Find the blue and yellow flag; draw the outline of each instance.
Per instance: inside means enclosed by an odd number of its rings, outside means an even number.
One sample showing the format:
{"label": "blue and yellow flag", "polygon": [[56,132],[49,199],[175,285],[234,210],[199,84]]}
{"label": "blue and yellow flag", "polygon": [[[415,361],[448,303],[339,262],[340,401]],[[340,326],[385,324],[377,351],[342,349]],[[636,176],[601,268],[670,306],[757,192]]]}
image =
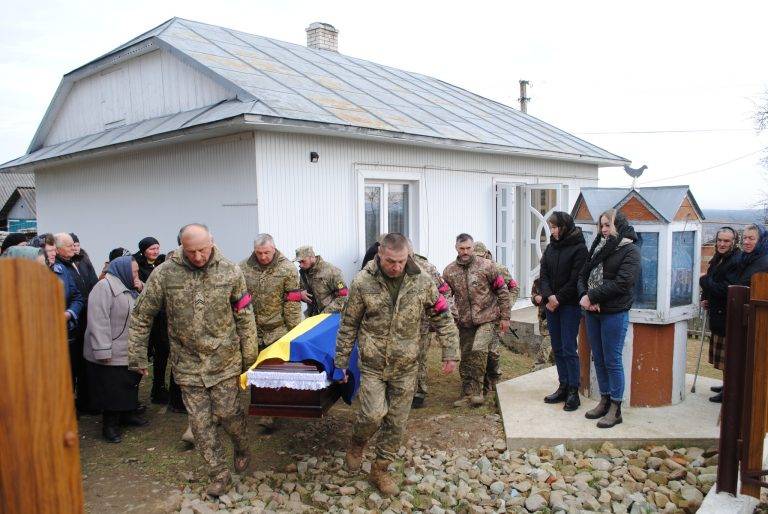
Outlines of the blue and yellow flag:
{"label": "blue and yellow flag", "polygon": [[[297,362],[312,361],[321,365],[329,380],[336,381],[343,378],[343,370],[335,368],[334,361],[336,350],[336,338],[340,323],[340,313],[321,314],[307,318],[294,328],[261,352],[256,361],[249,369],[254,369],[267,360],[277,359],[284,362]],[[342,397],[347,404],[351,403],[359,387],[360,379],[358,364],[358,349],[356,343],[350,356],[349,367],[350,379],[347,384],[343,384]],[[247,372],[240,375],[240,386],[245,389],[247,385]]]}

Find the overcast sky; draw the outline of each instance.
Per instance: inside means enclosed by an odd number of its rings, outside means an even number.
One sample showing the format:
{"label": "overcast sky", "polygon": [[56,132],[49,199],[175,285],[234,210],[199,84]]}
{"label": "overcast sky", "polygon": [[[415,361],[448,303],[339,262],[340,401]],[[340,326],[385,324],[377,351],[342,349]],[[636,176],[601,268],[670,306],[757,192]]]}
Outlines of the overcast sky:
{"label": "overcast sky", "polygon": [[[518,108],[518,79],[531,80],[529,113],[632,161],[634,166],[648,165],[639,186],[689,184],[702,208],[747,208],[753,206],[768,187],[767,174],[759,162],[768,144],[768,133],[756,134],[752,117],[768,89],[768,68],[764,61],[768,44],[764,29],[768,13],[768,2],[632,2],[549,2],[347,1],[161,1],[101,2],[40,0],[35,2],[2,2],[0,17],[0,163],[24,154],[62,75],[176,15],[299,44],[306,43],[305,28],[313,21],[331,22],[338,30],[341,53],[436,77]],[[601,168],[601,186],[628,186],[632,181],[621,168]]]}

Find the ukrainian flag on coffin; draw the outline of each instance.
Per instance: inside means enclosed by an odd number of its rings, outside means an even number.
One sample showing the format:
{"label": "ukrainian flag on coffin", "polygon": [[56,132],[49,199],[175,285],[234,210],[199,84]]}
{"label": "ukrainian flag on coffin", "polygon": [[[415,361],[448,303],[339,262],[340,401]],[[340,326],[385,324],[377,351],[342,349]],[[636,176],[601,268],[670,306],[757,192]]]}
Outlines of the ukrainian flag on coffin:
{"label": "ukrainian flag on coffin", "polygon": [[[307,318],[294,328],[260,353],[256,361],[248,370],[253,370],[267,360],[276,359],[286,362],[294,362],[313,361],[321,365],[327,376],[328,380],[335,381],[343,378],[342,370],[335,367],[334,360],[336,349],[336,338],[340,323],[341,314],[321,314]],[[346,403],[350,404],[357,392],[360,381],[360,374],[358,366],[358,348],[356,343],[350,356],[349,371],[351,378],[347,384],[342,384],[342,397]],[[248,381],[247,372],[240,375],[240,386],[246,389]]]}

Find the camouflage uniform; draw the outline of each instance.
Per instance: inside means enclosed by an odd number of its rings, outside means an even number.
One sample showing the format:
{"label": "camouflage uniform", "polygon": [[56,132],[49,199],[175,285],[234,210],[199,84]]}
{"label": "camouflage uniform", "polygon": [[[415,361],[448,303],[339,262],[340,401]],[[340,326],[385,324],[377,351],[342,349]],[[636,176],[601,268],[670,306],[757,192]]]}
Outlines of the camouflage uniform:
{"label": "camouflage uniform", "polygon": [[537,314],[539,333],[542,338],[541,343],[534,356],[534,361],[532,371],[537,371],[546,367],[554,363],[554,354],[551,350],[551,342],[549,339],[549,334],[548,325],[546,320],[545,303],[535,304],[535,297],[541,294],[539,288],[539,277],[533,281],[531,292],[531,301],[537,308]]}
{"label": "camouflage uniform", "polygon": [[202,268],[193,267],[179,249],[152,273],[136,303],[129,324],[129,369],[147,369],[147,344],[155,316],[164,305],[167,314],[170,345],[170,360],[174,377],[181,389],[195,441],[208,465],[211,476],[219,477],[228,472],[224,459],[224,453],[213,419],[215,415],[232,440],[236,453],[247,452],[245,415],[239,400],[238,376],[257,358],[256,331],[244,277],[238,266],[224,258],[219,249],[214,246],[209,262]]}
{"label": "camouflage uniform", "polygon": [[[301,289],[312,295],[312,302],[308,304],[306,312],[307,317],[323,313],[340,312],[346,303],[348,295],[348,290],[340,269],[326,261],[320,256],[316,256],[316,262],[312,267],[306,270],[302,269],[299,272]],[[311,251],[311,247],[302,247],[297,250],[296,254],[297,260],[302,258],[299,251],[307,248]],[[311,256],[315,256],[313,251]]]}
{"label": "camouflage uniform", "polygon": [[498,320],[509,320],[511,311],[510,296],[505,281],[491,260],[473,256],[468,263],[462,263],[458,259],[447,266],[443,273],[443,278],[449,285],[453,293],[457,310],[462,359],[459,369],[462,381],[462,396],[467,397],[481,395],[486,370],[489,349],[496,337]]}
{"label": "camouflage uniform", "polygon": [[[430,326],[429,319],[425,314],[422,319],[420,330],[420,349],[418,359],[418,370],[416,390],[414,396],[420,398],[424,398],[428,395],[427,374],[427,354],[432,341],[434,333]],[[431,277],[437,287],[439,292],[448,300],[450,309],[454,309],[450,288],[447,283],[443,281],[437,268],[427,260],[427,258],[415,253],[412,257],[414,261],[419,267],[421,271]]]}
{"label": "camouflage uniform", "polygon": [[265,266],[261,265],[253,254],[247,259],[239,263],[246,281],[248,292],[253,296],[254,312],[260,349],[270,345],[301,322],[300,290],[297,270],[290,260],[284,256],[277,250],[271,263]]}
{"label": "camouflage uniform", "polygon": [[348,368],[350,353],[357,338],[359,344],[361,380],[359,395],[360,403],[353,432],[354,443],[362,447],[381,427],[376,449],[377,459],[392,461],[400,447],[413,396],[418,368],[417,358],[420,350],[420,329],[422,317],[426,314],[443,344],[443,360],[459,360],[458,339],[455,326],[448,311],[447,302],[429,277],[409,258],[395,301],[390,290],[393,281],[382,273],[377,258],[367,264],[352,282],[349,299],[345,308],[337,338],[335,365],[339,368]]}
{"label": "camouflage uniform", "polygon": [[[489,347],[486,371],[483,383],[483,392],[486,393],[493,391],[496,384],[502,376],[500,368],[500,352],[502,335],[497,326],[495,336]],[[492,254],[482,242],[475,242],[475,255],[492,261],[496,267],[497,272],[504,278],[508,290],[510,294],[510,310],[519,297],[519,287],[506,266],[492,259]]]}

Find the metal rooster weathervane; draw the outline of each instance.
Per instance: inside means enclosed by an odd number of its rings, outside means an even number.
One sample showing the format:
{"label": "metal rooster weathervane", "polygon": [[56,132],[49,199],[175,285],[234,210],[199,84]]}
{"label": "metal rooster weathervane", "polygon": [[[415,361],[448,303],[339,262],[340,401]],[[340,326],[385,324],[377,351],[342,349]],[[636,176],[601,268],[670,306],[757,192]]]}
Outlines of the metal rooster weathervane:
{"label": "metal rooster weathervane", "polygon": [[637,169],[632,168],[625,164],[623,167],[625,171],[629,176],[633,178],[632,185],[632,189],[636,189],[636,181],[643,173],[648,167],[644,165]]}

